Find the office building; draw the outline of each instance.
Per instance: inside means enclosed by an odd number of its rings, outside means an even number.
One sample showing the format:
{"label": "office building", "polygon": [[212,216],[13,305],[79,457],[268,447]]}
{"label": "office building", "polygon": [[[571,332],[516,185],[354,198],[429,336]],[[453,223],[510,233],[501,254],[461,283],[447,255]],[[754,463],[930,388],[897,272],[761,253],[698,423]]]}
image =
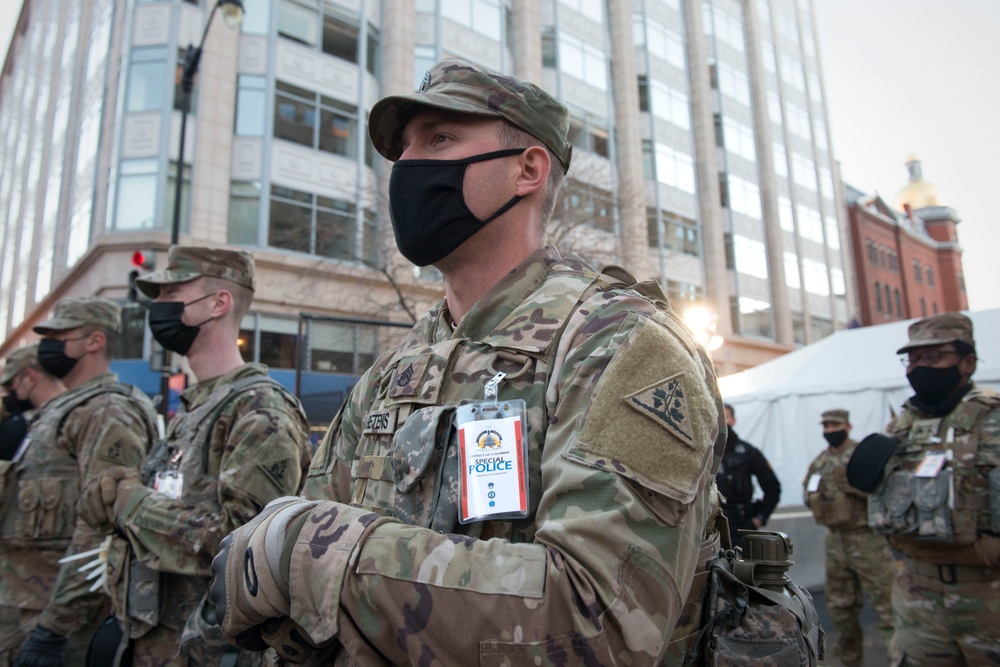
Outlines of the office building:
{"label": "office building", "polygon": [[[216,1],[26,0],[0,81],[0,328],[1,354],[32,337],[30,331],[63,295],[97,295],[126,300],[132,251],[160,249],[155,262],[162,267],[169,242],[177,181],[181,182],[180,242],[247,247],[257,256],[259,290],[245,329],[245,355],[278,368],[294,367],[299,313],[404,322],[441,296],[441,280],[434,270],[414,270],[394,250],[386,203],[387,166],[366,140],[366,112],[381,95],[414,90],[431,64],[443,57],[458,57],[539,83],[570,106],[575,157],[549,235],[560,247],[591,260],[626,265],[640,280],[658,280],[679,312],[698,304],[724,343],[714,354],[720,375],[746,368],[846,326],[855,305],[844,201],[831,139],[811,0],[244,0],[245,18],[236,30],[216,18],[207,31],[190,116],[181,124],[179,74],[188,44],[198,44]],[[372,357],[357,335],[352,336],[353,365]],[[150,354],[149,336],[133,345],[134,354]],[[177,169],[182,124],[185,129],[184,168]]]}

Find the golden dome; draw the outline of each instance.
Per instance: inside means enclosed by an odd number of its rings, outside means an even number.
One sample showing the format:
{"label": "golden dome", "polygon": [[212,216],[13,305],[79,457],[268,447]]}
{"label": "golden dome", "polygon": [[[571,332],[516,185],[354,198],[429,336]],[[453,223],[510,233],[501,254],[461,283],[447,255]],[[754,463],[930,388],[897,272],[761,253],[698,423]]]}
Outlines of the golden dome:
{"label": "golden dome", "polygon": [[914,155],[910,155],[907,159],[906,164],[909,174],[909,181],[894,197],[893,204],[897,210],[903,211],[908,203],[912,211],[930,206],[941,206],[938,187],[930,182],[923,180],[921,161]]}

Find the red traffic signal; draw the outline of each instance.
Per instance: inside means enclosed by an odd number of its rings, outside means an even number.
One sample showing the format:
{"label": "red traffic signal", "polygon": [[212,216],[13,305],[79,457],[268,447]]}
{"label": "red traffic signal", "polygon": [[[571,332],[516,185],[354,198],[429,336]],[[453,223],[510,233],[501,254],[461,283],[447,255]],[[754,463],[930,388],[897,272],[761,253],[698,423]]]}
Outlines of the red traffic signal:
{"label": "red traffic signal", "polygon": [[131,260],[132,265],[147,271],[153,269],[155,265],[155,252],[142,250],[137,250],[132,253]]}

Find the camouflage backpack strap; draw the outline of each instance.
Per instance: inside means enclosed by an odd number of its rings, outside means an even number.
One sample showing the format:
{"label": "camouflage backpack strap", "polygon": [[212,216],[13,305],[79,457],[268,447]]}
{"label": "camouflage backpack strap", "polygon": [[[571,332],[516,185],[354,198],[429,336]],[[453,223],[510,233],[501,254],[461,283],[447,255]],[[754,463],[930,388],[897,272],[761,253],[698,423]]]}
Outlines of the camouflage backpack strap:
{"label": "camouflage backpack strap", "polygon": [[[298,399],[282,385],[268,375],[253,374],[239,379],[226,386],[226,392],[214,400],[210,400],[198,408],[207,408],[206,413],[197,416],[198,423],[214,423],[229,404],[241,395],[256,388],[267,386],[281,393],[295,408],[297,413],[305,420],[305,414]],[[202,450],[202,471],[207,474],[209,465],[211,432],[210,428],[205,432]]]}

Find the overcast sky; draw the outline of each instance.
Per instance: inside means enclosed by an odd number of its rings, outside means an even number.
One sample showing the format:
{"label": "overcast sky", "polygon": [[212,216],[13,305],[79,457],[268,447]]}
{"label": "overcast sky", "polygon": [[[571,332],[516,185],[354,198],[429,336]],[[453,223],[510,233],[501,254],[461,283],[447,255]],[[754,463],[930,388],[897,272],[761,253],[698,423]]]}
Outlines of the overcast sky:
{"label": "overcast sky", "polygon": [[[971,310],[1000,307],[1000,225],[991,210],[990,197],[1000,192],[1000,175],[989,160],[1000,157],[1000,14],[999,0],[814,0],[835,156],[840,162],[845,182],[863,191],[879,193],[890,203],[907,178],[904,159],[914,153],[922,160],[925,179],[939,186],[942,203],[955,209],[962,220],[959,229]],[[0,0],[0,53],[4,54],[21,4],[20,0]]]}

